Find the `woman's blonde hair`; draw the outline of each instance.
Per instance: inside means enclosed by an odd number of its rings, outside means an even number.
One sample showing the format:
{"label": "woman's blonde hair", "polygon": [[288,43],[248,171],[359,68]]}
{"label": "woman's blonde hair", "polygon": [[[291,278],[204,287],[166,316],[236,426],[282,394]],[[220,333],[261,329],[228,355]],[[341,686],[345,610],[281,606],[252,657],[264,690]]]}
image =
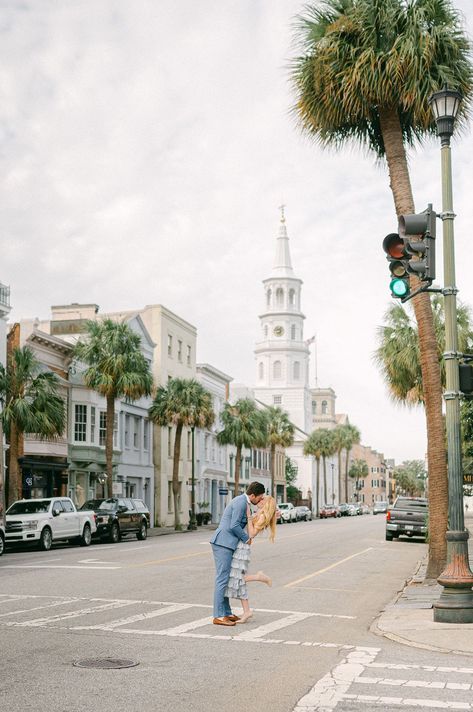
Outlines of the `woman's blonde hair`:
{"label": "woman's blonde hair", "polygon": [[258,533],[268,528],[270,529],[269,538],[271,542],[274,542],[276,531],[276,511],[277,507],[275,499],[271,495],[264,498],[262,507],[259,510],[253,517],[253,524],[257,533]]}

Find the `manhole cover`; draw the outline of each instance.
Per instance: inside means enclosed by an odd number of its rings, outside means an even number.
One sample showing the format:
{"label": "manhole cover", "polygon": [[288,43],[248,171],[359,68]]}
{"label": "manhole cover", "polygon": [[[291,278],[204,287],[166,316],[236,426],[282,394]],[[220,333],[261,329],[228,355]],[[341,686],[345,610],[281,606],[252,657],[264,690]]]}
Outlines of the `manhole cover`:
{"label": "manhole cover", "polygon": [[123,659],[101,658],[92,658],[90,659],[84,659],[73,662],[73,666],[84,668],[109,669],[119,669],[133,667],[139,665],[139,663],[131,660]]}

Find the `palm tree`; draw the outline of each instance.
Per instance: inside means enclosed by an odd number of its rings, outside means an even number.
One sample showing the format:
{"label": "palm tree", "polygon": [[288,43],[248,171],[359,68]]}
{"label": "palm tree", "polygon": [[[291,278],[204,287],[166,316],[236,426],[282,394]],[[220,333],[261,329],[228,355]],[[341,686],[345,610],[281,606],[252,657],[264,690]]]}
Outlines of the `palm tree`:
{"label": "palm tree", "polygon": [[195,379],[182,379],[176,378],[170,380],[166,386],[159,386],[152,405],[149,410],[150,419],[157,425],[163,427],[175,426],[172,487],[174,506],[175,531],[181,529],[179,510],[180,506],[179,499],[180,484],[179,479],[179,467],[182,433],[184,427],[199,428],[209,428],[215,420],[211,394]]}
{"label": "palm tree", "polygon": [[346,424],[344,427],[344,437],[345,459],[345,501],[348,501],[348,484],[350,461],[350,454],[354,445],[360,443],[361,438],[361,434],[358,428],[351,424]]}
{"label": "palm tree", "polygon": [[358,489],[358,484],[360,479],[365,479],[369,473],[369,469],[367,464],[365,460],[359,459],[353,460],[349,470],[349,477],[355,480],[355,497],[357,502],[359,500]]}
{"label": "palm tree", "polygon": [[150,395],[152,387],[152,377],[149,365],[141,351],[141,338],[125,323],[119,323],[107,318],[102,321],[88,321],[86,325],[85,337],[74,346],[74,357],[87,366],[82,376],[86,386],[96,391],[106,399],[106,427],[105,450],[108,497],[113,496],[113,433],[115,414],[115,401],[119,398],[126,398],[134,401],[141,397]]}
{"label": "palm tree", "polygon": [[[347,501],[348,498],[347,483],[345,483],[345,498],[342,500],[343,489],[342,484],[342,454],[344,450],[350,450],[352,446],[352,440],[353,434],[350,426],[347,422],[346,424],[336,426],[336,428],[332,431],[333,433],[338,461],[338,481],[339,501]],[[348,477],[348,467],[346,467],[346,477]],[[359,433],[358,435],[358,442],[359,440]]]}
{"label": "palm tree", "polygon": [[236,447],[235,464],[235,481],[234,496],[239,495],[239,482],[242,448],[265,447],[267,442],[267,422],[264,412],[258,410],[254,401],[250,399],[239,399],[233,404],[225,403],[221,416],[223,430],[218,433],[217,440],[222,445],[232,445]]}
{"label": "palm tree", "polygon": [[[437,130],[427,102],[430,94],[446,84],[461,91],[465,98],[460,122],[467,116],[472,93],[473,73],[469,55],[470,43],[461,25],[459,14],[448,0],[325,0],[314,6],[309,6],[298,21],[298,35],[301,45],[301,55],[293,61],[292,76],[296,94],[296,112],[302,129],[325,146],[340,147],[351,141],[371,150],[377,158],[386,160],[397,215],[414,213],[415,209],[405,148]],[[414,307],[418,328],[427,430],[429,471],[431,483],[429,513],[433,534],[429,547],[428,576],[435,577],[442,571],[446,561],[447,483],[441,380],[436,348],[433,319],[429,294],[423,293],[414,298]],[[413,290],[418,286],[418,279],[413,276],[410,283]]]}
{"label": "palm tree", "polygon": [[335,439],[332,431],[322,428],[313,431],[304,444],[304,454],[313,456],[316,462],[315,513],[318,517],[320,505],[319,499],[320,485],[320,461],[323,460],[323,474],[324,500],[327,504],[327,489],[326,466],[326,458],[335,453]]}
{"label": "palm tree", "polygon": [[9,504],[22,497],[22,484],[18,462],[20,441],[24,433],[34,433],[46,439],[61,435],[65,427],[65,404],[63,398],[58,394],[59,380],[56,374],[50,371],[43,371],[40,363],[30,347],[14,348],[7,361],[6,368],[0,363],[0,399],[4,402],[0,416],[4,432],[9,439],[8,498]]}
{"label": "palm tree", "polygon": [[323,468],[323,478],[324,498],[324,502],[328,505],[327,492],[327,483],[326,462],[327,458],[333,455],[336,451],[335,437],[334,436],[333,430],[325,429],[326,428],[318,430],[321,434],[320,446],[320,450],[322,458]]}
{"label": "palm tree", "polygon": [[275,498],[275,454],[276,446],[280,446],[284,448],[290,447],[294,441],[295,428],[291,422],[287,413],[280,408],[272,406],[269,406],[264,412],[267,422],[267,432],[270,449],[271,481],[271,495]]}

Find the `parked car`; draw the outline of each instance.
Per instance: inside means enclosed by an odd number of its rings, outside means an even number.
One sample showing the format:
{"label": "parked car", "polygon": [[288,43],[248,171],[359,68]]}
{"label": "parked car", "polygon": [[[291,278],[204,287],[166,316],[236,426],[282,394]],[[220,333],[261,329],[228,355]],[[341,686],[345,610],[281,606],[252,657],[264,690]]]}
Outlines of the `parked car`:
{"label": "parked car", "polygon": [[362,514],[370,514],[370,508],[367,504],[363,503],[361,504]]}
{"label": "parked car", "polygon": [[297,519],[298,521],[302,520],[307,521],[312,520],[312,513],[310,509],[306,506],[298,506],[294,509],[296,509],[296,513]]}
{"label": "parked car", "polygon": [[349,505],[346,503],[342,503],[338,505],[340,516],[349,516]]}
{"label": "parked car", "polygon": [[297,522],[297,515],[295,507],[292,503],[279,503],[278,508],[281,513],[281,523]]}
{"label": "parked car", "polygon": [[355,502],[354,505],[356,511],[356,515],[361,515],[363,514],[363,510],[362,503],[360,502]]}
{"label": "parked car", "polygon": [[404,535],[411,537],[416,536],[426,539],[427,531],[428,501],[424,498],[399,496],[391,507],[388,508],[386,515],[386,530],[385,537],[387,541],[391,541],[395,538]]}
{"label": "parked car", "polygon": [[78,511],[70,498],[64,497],[56,497],[52,498],[32,499],[17,500],[6,510],[6,527],[5,538],[7,544],[18,543],[37,542],[40,549],[48,551],[54,542],[66,540],[74,541],[83,546],[89,546],[96,529],[95,513],[91,510],[84,510]]}
{"label": "parked car", "polygon": [[0,525],[0,556],[4,553],[5,547],[5,531],[4,526],[1,522]]}
{"label": "parked car", "polygon": [[388,508],[388,502],[386,501],[378,501],[373,503],[373,515],[375,515],[379,513],[386,513]]}
{"label": "parked car", "polygon": [[116,543],[120,541],[121,537],[132,533],[136,534],[137,539],[144,541],[147,537],[147,532],[150,525],[150,513],[144,502],[139,499],[124,498],[90,499],[80,509],[93,509],[96,515],[97,527],[96,536],[105,541]]}
{"label": "parked car", "polygon": [[321,507],[319,511],[319,515],[321,519],[326,518],[337,518],[341,516],[337,505],[328,505],[326,504]]}
{"label": "parked car", "polygon": [[351,516],[356,516],[357,514],[357,507],[352,503],[351,503],[347,505],[348,509],[348,515]]}

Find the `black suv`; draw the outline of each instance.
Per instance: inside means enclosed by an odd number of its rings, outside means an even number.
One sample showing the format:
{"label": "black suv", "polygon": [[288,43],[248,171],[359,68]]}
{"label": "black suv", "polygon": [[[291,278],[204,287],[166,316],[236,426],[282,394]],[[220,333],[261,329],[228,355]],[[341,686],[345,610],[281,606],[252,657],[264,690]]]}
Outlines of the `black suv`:
{"label": "black suv", "polygon": [[80,510],[94,510],[96,514],[96,521],[97,529],[95,536],[100,537],[102,541],[119,542],[121,537],[135,532],[138,540],[145,540],[147,536],[147,531],[150,525],[150,514],[148,508],[141,499],[117,498],[87,500]]}

